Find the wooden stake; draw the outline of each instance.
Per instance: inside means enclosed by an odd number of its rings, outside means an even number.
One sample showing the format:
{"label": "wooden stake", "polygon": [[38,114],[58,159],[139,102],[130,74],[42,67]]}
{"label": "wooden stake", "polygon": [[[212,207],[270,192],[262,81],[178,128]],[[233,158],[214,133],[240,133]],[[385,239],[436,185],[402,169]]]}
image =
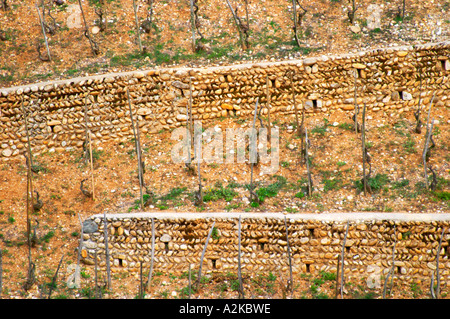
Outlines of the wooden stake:
{"label": "wooden stake", "polygon": [[189,105],[186,105],[186,114],[187,118],[186,125],[186,139],[187,143],[186,147],[187,153],[187,159],[186,164],[190,169],[191,165],[191,161],[192,161],[191,155],[192,139],[192,135],[190,129],[191,126],[190,123],[191,116],[190,118],[190,113],[189,109],[190,107],[190,103],[188,103]]}
{"label": "wooden stake", "polygon": [[140,138],[139,119],[137,116],[136,121],[136,125],[137,145],[137,149],[139,152],[138,161],[139,159],[139,165],[138,170],[139,174],[140,186],[140,190],[141,210],[143,206],[144,205],[143,198],[143,193],[144,179],[143,175],[144,173],[144,169],[143,164],[144,166],[144,162],[142,159],[142,151]]}
{"label": "wooden stake", "polygon": [[429,144],[431,137],[433,128],[433,124],[434,120],[433,118],[431,125],[429,129],[428,128],[428,123],[427,126],[427,131],[426,140],[423,153],[422,155],[424,170],[424,174],[426,186],[427,189],[429,189],[428,177],[427,170],[427,161],[426,159],[428,151]]}
{"label": "wooden stake", "polygon": [[[440,252],[441,250],[443,237],[446,230],[447,229],[443,228],[441,234],[438,248],[436,258],[436,282],[437,286],[435,292],[435,298],[438,299],[439,299],[440,291],[440,279],[439,264]],[[434,287],[431,288],[434,290]]]}
{"label": "wooden stake", "polygon": [[143,262],[141,260],[140,265],[140,278],[139,295],[139,299],[143,299],[144,292],[143,291],[143,283],[142,266]]}
{"label": "wooden stake", "polygon": [[73,284],[69,284],[70,288],[80,288],[80,268],[81,252],[82,250],[84,233],[83,224],[79,214],[77,214],[78,216],[81,231],[80,236],[80,240],[78,248],[77,259],[77,264],[75,269],[74,280]]}
{"label": "wooden stake", "polygon": [[338,291],[339,287],[338,282],[339,284],[339,275],[340,271],[339,273],[340,265],[340,256],[338,256],[337,261],[336,279],[335,286],[335,298],[333,299],[337,299],[338,295]]}
{"label": "wooden stake", "polygon": [[302,104],[302,119],[300,127],[298,130],[298,135],[301,139],[300,159],[300,162],[303,167],[303,163],[305,160],[306,156],[303,152],[304,148],[304,144],[305,126],[304,122],[305,120],[305,102],[303,99]]}
{"label": "wooden stake", "polygon": [[56,284],[57,276],[63,259],[64,255],[64,253],[61,258],[56,271],[52,279],[51,285],[50,285],[48,297],[47,299],[50,299],[53,288]]}
{"label": "wooden stake", "polygon": [[270,140],[271,134],[271,128],[270,113],[271,105],[270,107],[271,97],[269,85],[269,81],[270,81],[268,76],[266,76],[266,97],[267,99],[266,106],[268,110],[268,133],[267,137],[269,141]]}
{"label": "wooden stake", "polygon": [[2,280],[3,274],[2,257],[2,249],[0,249],[0,299],[2,299]]}
{"label": "wooden stake", "polygon": [[154,218],[152,217],[152,235],[151,254],[151,263],[148,278],[147,287],[147,291],[150,292],[152,276],[153,272],[154,259],[155,243],[155,233]]}
{"label": "wooden stake", "polygon": [[192,148],[194,145],[194,129],[192,115],[192,81],[190,76],[189,79],[189,123],[190,127],[191,143]]}
{"label": "wooden stake", "polygon": [[424,149],[422,155],[424,169],[424,173],[426,188],[428,189],[429,187],[427,170],[426,159],[426,155],[428,151],[428,146],[431,135],[430,134],[430,130],[432,133],[434,118],[431,124],[431,129],[429,126],[431,109],[433,101],[435,96],[435,91],[430,102],[427,118],[425,141]]}
{"label": "wooden stake", "polygon": [[97,55],[99,52],[98,46],[97,45],[92,39],[90,35],[89,28],[86,21],[83,9],[81,2],[81,0],[78,0],[78,1],[85,27],[85,35],[88,39],[91,47],[91,49],[94,55]]}
{"label": "wooden stake", "polygon": [[208,243],[215,225],[215,220],[208,234],[203,251],[202,252],[199,269],[198,277],[196,281],[196,288],[198,291],[198,287],[200,283],[201,277],[202,266],[204,257],[207,247]]}
{"label": "wooden stake", "polygon": [[109,290],[111,287],[111,277],[110,260],[108,242],[108,224],[106,218],[106,211],[104,211],[104,234],[105,250],[105,254],[107,273],[107,286]]}
{"label": "wooden stake", "polygon": [[197,154],[196,156],[197,160],[198,178],[199,182],[198,187],[199,187],[198,194],[198,205],[203,205],[202,183],[201,178],[201,168],[200,170],[201,162],[201,132],[202,131],[198,132],[198,139]]}
{"label": "wooden stake", "polygon": [[35,6],[38,13],[39,19],[43,34],[45,42],[48,58],[48,60],[51,60],[50,50],[49,49],[48,42],[46,34],[44,25],[42,19],[40,11],[36,1],[36,5]]}
{"label": "wooden stake", "polygon": [[[295,91],[294,86],[293,75],[294,71],[290,72],[291,91],[293,96],[293,102],[295,111],[296,127],[297,135],[301,136],[299,135],[301,134],[300,131],[298,114],[298,107],[297,107]],[[293,0],[294,2],[296,1],[294,0]]]}
{"label": "wooden stake", "polygon": [[140,34],[140,30],[138,22],[137,12],[137,8],[136,5],[135,0],[133,0],[133,6],[135,19],[135,23],[137,35],[139,48],[139,51],[142,52],[142,46]]}
{"label": "wooden stake", "polygon": [[422,109],[421,105],[422,103],[421,93],[422,91],[422,77],[420,73],[420,78],[419,93],[419,97],[418,106],[416,112],[414,112],[414,114],[416,118],[416,125],[415,132],[419,134],[421,132],[421,128],[422,124],[420,120],[420,113]]}
{"label": "wooden stake", "polygon": [[190,0],[190,8],[191,20],[192,38],[192,48],[193,52],[196,52],[196,45],[195,24],[195,20],[193,4],[193,0]]}
{"label": "wooden stake", "polygon": [[138,162],[138,176],[140,188],[140,208],[142,211],[143,207],[143,188],[142,190],[143,185],[142,164],[141,156],[140,139],[136,131],[134,122],[133,117],[131,105],[131,101],[129,91],[127,87],[127,96],[129,107],[131,123],[132,123],[132,128],[135,140],[135,146]]}
{"label": "wooden stake", "polygon": [[362,137],[362,141],[363,169],[363,179],[364,195],[366,195],[367,191],[367,187],[366,168],[366,155],[365,136],[365,119],[366,103],[364,103],[363,113],[362,118],[362,127],[361,131]]}
{"label": "wooden stake", "polygon": [[[251,164],[251,171],[250,190],[250,202],[254,201],[253,200],[253,171],[254,165],[253,160],[250,160]],[[255,134],[255,125],[258,109],[258,104],[259,98],[257,98],[255,105],[254,115],[252,127],[252,135]],[[251,143],[252,138],[251,136],[250,141]],[[250,151],[251,153],[251,149],[250,147]],[[250,157],[251,159],[251,155],[250,153]],[[253,150],[256,151],[258,150]]]}
{"label": "wooden stake", "polygon": [[357,122],[358,113],[357,94],[357,69],[355,69],[354,72],[354,118],[354,124],[355,134],[359,133],[358,132],[358,120]]}
{"label": "wooden stake", "polygon": [[395,224],[394,226],[394,234],[395,240],[392,251],[392,264],[391,268],[388,273],[388,274],[385,279],[383,293],[383,299],[385,299],[386,295],[387,283],[389,278],[391,278],[391,286],[390,293],[392,290],[392,285],[394,276],[395,262],[395,248],[397,241],[397,235]]}
{"label": "wooden stake", "polygon": [[311,196],[312,192],[312,180],[311,175],[309,162],[308,147],[309,142],[308,139],[307,129],[305,126],[305,159],[307,170],[308,196]]}
{"label": "wooden stake", "polygon": [[245,45],[243,40],[241,28],[240,26],[238,17],[237,17],[235,12],[232,7],[230,2],[228,1],[230,0],[226,0],[230,10],[233,16],[234,20],[239,36],[239,41],[243,49],[245,50]]}
{"label": "wooden stake", "polygon": [[293,281],[292,264],[290,248],[289,238],[287,222],[286,217],[284,218],[286,233],[287,248],[289,264],[290,274],[290,279],[288,283],[288,289],[292,294],[293,290]]}
{"label": "wooden stake", "polygon": [[92,199],[95,200],[95,194],[94,177],[93,158],[92,151],[91,135],[91,131],[89,129],[89,145],[90,159],[91,175]]}
{"label": "wooden stake", "polygon": [[349,221],[347,221],[346,233],[345,234],[343,243],[342,247],[341,256],[341,276],[340,289],[341,299],[343,299],[343,294],[344,276],[344,260],[345,246],[349,228]]}
{"label": "wooden stake", "polygon": [[32,183],[33,173],[31,168],[33,164],[32,157],[30,137],[28,127],[28,121],[26,112],[24,106],[23,95],[21,101],[22,111],[24,116],[25,124],[25,129],[27,138],[28,156],[27,179],[27,200],[26,205],[27,205],[26,209],[27,217],[27,241],[29,248],[31,245],[30,238],[31,232],[30,213],[33,209],[34,204],[33,201],[33,187]]}
{"label": "wooden stake", "polygon": [[238,229],[238,270],[239,290],[239,297],[240,299],[244,297],[243,286],[242,280],[241,261],[241,216],[239,216]]}
{"label": "wooden stake", "polygon": [[[85,130],[85,143],[88,143],[89,139],[89,134],[88,119],[87,115],[88,109],[87,111],[87,106],[88,96],[90,95],[86,95],[85,98],[84,112]],[[85,148],[85,164],[87,164],[88,158],[87,153],[86,155],[87,150]]]}
{"label": "wooden stake", "polygon": [[189,263],[188,275],[189,279],[189,283],[188,288],[189,290],[188,294],[189,292],[189,299],[191,299],[191,263]]}
{"label": "wooden stake", "polygon": [[292,0],[293,10],[293,19],[294,25],[293,30],[294,28],[294,34],[295,40],[298,46],[300,47],[300,42],[298,37],[297,20],[296,0]]}
{"label": "wooden stake", "polygon": [[94,264],[95,288],[95,298],[101,298],[101,290],[99,290],[98,283],[98,270],[97,272],[98,267],[97,252],[97,248],[95,249],[94,260]]}

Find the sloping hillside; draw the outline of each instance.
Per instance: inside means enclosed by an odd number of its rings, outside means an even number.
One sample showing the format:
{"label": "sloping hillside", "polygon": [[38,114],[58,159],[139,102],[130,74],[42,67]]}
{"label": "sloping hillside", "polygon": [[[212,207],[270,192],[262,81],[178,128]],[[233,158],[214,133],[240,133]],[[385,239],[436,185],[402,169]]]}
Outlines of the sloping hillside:
{"label": "sloping hillside", "polygon": [[[82,0],[81,3],[92,44],[84,34],[84,22],[78,0],[39,1],[41,17],[45,23],[51,61],[42,61],[48,57],[38,13],[34,1],[6,0],[7,10],[0,10],[0,87],[52,79],[70,78],[74,76],[140,68],[150,68],[160,65],[207,65],[243,61],[266,60],[329,53],[344,53],[354,49],[445,40],[449,38],[449,0],[406,1],[405,14],[402,20],[402,1],[356,0],[357,8],[353,25],[349,23],[348,13],[351,9],[351,2],[343,0],[301,0],[296,12],[302,16],[298,28],[299,47],[294,39],[292,1],[248,0],[248,14],[249,28],[248,35],[249,49],[242,50],[232,14],[225,0],[198,0],[198,29],[202,37],[201,42],[203,50],[193,53],[189,1],[166,0],[136,1],[136,10],[143,50],[140,54],[132,1],[110,0]],[[244,25],[247,17],[245,2],[232,0],[231,4]],[[92,48],[98,48],[98,53],[94,54]]]}

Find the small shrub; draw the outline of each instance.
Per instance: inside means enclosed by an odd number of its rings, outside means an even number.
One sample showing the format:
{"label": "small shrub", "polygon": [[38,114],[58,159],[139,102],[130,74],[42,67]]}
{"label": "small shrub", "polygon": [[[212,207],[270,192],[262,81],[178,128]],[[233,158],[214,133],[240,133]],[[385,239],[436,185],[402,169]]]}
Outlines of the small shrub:
{"label": "small shrub", "polygon": [[322,279],[326,281],[332,281],[336,280],[336,273],[332,273],[321,271],[320,274]]}
{"label": "small shrub", "polygon": [[[372,177],[368,179],[368,184],[372,190],[373,191],[378,191],[383,188],[382,187],[388,183],[389,183],[389,179],[387,175],[385,174],[378,174],[374,177]],[[356,188],[362,191],[364,190],[364,186],[361,180],[356,180],[355,183]]]}
{"label": "small shrub", "polygon": [[324,191],[327,192],[330,190],[334,190],[339,189],[342,185],[342,180],[340,179],[325,179],[323,180],[324,186]]}
{"label": "small shrub", "polygon": [[238,291],[240,287],[239,281],[237,280],[232,280],[230,284],[230,287],[232,291]]}
{"label": "small shrub", "polygon": [[271,272],[269,272],[269,274],[267,278],[269,281],[274,281],[276,280],[276,276]]}
{"label": "small shrub", "polygon": [[405,179],[402,179],[404,180],[394,182],[392,183],[392,187],[393,189],[397,189],[402,188],[408,185],[409,185],[409,180]]}
{"label": "small shrub", "polygon": [[48,233],[43,236],[40,240],[44,242],[49,243],[49,240],[53,237],[54,237],[55,234],[54,231],[49,231]]}
{"label": "small shrub", "polygon": [[277,196],[278,192],[286,185],[286,180],[287,179],[282,176],[276,175],[275,176],[277,179],[277,181],[273,183],[266,187],[262,187],[257,190],[256,193],[261,201],[263,201],[268,197],[273,197]]}
{"label": "small shrub", "polygon": [[39,163],[37,163],[32,165],[32,170],[37,173],[41,172],[46,173],[50,172],[49,171],[45,164]]}
{"label": "small shrub", "polygon": [[415,146],[415,142],[410,135],[407,140],[403,143],[403,147],[406,152],[410,154],[412,153],[416,153],[416,151],[414,147]]}
{"label": "small shrub", "polygon": [[290,163],[286,161],[282,161],[284,162],[281,162],[281,166],[284,168],[285,168],[289,167]]}
{"label": "small shrub", "polygon": [[216,239],[216,240],[220,238],[220,236],[217,228],[215,226],[212,231],[211,237],[214,239]]}
{"label": "small shrub", "polygon": [[230,187],[223,187],[223,185],[219,182],[217,182],[214,188],[206,189],[203,195],[203,200],[204,202],[215,201],[222,199],[223,199],[228,202],[232,200],[232,199],[239,194]]}
{"label": "small shrub", "polygon": [[301,191],[295,194],[296,199],[297,198],[304,198],[305,194]]}
{"label": "small shrub", "polygon": [[229,211],[233,209],[239,209],[237,208],[241,207],[242,203],[238,202],[240,203],[232,204],[230,204],[225,207],[225,210]]}
{"label": "small shrub", "polygon": [[446,191],[436,191],[433,193],[435,197],[441,200],[446,201],[450,201],[450,192]]}
{"label": "small shrub", "polygon": [[352,131],[354,129],[352,124],[346,123],[342,123],[338,124],[338,127],[342,129]]}
{"label": "small shrub", "polygon": [[181,188],[177,187],[173,188],[172,188],[168,194],[161,197],[160,200],[171,200],[175,199],[183,193],[187,188],[185,187]]}
{"label": "small shrub", "polygon": [[338,167],[341,167],[346,165],[347,163],[343,161],[338,161],[337,164]]}
{"label": "small shrub", "polygon": [[324,119],[324,124],[321,126],[319,125],[313,128],[311,131],[312,134],[318,134],[323,136],[326,133],[329,121],[325,118]]}

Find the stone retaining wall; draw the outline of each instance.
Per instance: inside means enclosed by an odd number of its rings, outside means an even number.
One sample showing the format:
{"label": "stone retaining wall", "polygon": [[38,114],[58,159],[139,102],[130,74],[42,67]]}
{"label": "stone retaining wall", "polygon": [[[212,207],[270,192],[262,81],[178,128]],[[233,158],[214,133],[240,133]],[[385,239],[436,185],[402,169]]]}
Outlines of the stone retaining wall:
{"label": "stone retaining wall", "polygon": [[230,116],[251,116],[257,97],[263,110],[263,114],[267,114],[266,95],[266,77],[268,77],[271,97],[271,112],[293,115],[294,109],[290,78],[291,71],[299,110],[304,107],[307,112],[330,112],[334,110],[353,111],[354,99],[355,72],[357,72],[358,104],[366,102],[368,112],[386,112],[386,114],[410,112],[418,105],[419,97],[427,106],[434,94],[435,107],[450,107],[450,42],[415,46],[381,49],[340,56],[326,56],[278,62],[195,69],[180,68],[151,70],[99,76],[0,89],[0,158],[6,160],[20,154],[27,142],[22,102],[28,117],[32,149],[34,155],[47,151],[66,151],[81,147],[85,138],[85,104],[87,95],[87,120],[95,144],[110,140],[125,141],[133,136],[126,92],[130,91],[133,113],[138,116],[140,131],[145,134],[178,127],[186,121],[186,106],[189,100],[189,80],[192,84],[193,118],[204,121]]}
{"label": "stone retaining wall", "polygon": [[[442,229],[446,229],[443,238],[439,261],[441,281],[444,285],[450,285],[450,214],[396,214],[370,213],[320,214],[234,213],[131,213],[130,214],[106,214],[109,252],[113,272],[139,272],[141,261],[144,269],[150,269],[152,241],[152,217],[155,226],[154,270],[169,273],[180,274],[187,271],[190,263],[193,269],[198,269],[208,234],[214,223],[215,228],[207,246],[202,269],[203,273],[217,272],[222,273],[232,272],[237,274],[238,262],[238,220],[241,215],[241,263],[243,273],[289,272],[285,219],[288,227],[290,250],[294,274],[303,273],[317,274],[321,270],[336,273],[337,262],[342,250],[347,222],[349,226],[345,247],[345,276],[360,277],[377,276],[390,270],[392,263],[393,246],[395,245],[395,274],[408,283],[418,279],[430,280],[432,271],[436,270],[436,258]],[[82,262],[93,265],[96,250],[99,268],[105,269],[104,215],[96,215],[84,220],[83,227]]]}

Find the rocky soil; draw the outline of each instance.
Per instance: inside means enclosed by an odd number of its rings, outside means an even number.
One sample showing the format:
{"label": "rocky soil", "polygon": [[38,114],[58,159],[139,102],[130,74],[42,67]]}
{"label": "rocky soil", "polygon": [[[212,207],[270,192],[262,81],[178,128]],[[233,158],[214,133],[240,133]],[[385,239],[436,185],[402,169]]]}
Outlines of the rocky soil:
{"label": "rocky soil", "polygon": [[[306,166],[299,161],[299,141],[291,127],[294,119],[275,117],[271,119],[280,129],[280,166],[275,175],[260,175],[260,167],[255,168],[255,182],[258,189],[271,187],[277,191],[275,196],[266,198],[260,206],[254,207],[249,203],[247,186],[250,180],[250,165],[246,163],[237,164],[213,163],[200,165],[205,201],[203,207],[195,206],[193,192],[198,189],[198,176],[190,174],[182,164],[173,164],[170,151],[176,141],[170,140],[170,132],[142,136],[146,172],[144,176],[145,184],[155,195],[154,201],[146,207],[145,211],[193,211],[202,212],[228,211],[257,212],[272,211],[321,213],[326,212],[364,211],[421,213],[426,212],[449,212],[449,201],[443,197],[449,189],[448,114],[436,109],[433,114],[436,122],[434,139],[436,146],[432,151],[430,161],[438,173],[437,192],[426,191],[420,164],[424,132],[420,135],[413,133],[414,120],[410,117],[394,118],[374,114],[368,117],[367,140],[372,161],[372,178],[381,174],[373,193],[365,196],[355,185],[362,175],[360,140],[350,128],[351,122],[341,112],[306,116],[306,122],[311,129],[311,168],[314,191],[311,197],[305,195]],[[50,282],[60,259],[64,255],[55,296],[75,298],[82,297],[93,287],[94,273],[92,267],[83,268],[82,290],[65,289],[65,281],[71,273],[68,266],[76,262],[80,227],[79,220],[103,211],[120,212],[139,211],[139,187],[134,143],[128,143],[105,143],[93,151],[94,163],[95,200],[85,197],[79,188],[81,178],[90,178],[90,166],[85,164],[81,152],[69,154],[45,153],[35,157],[35,166],[39,172],[34,175],[33,185],[43,203],[41,210],[31,215],[32,229],[36,229],[38,244],[31,251],[36,267],[37,284],[27,293],[21,288],[27,278],[28,260],[28,248],[26,244],[26,174],[25,161],[20,159],[1,164],[0,202],[3,261],[3,298],[39,298],[38,286]],[[281,278],[287,274],[254,274],[245,280],[249,296],[269,298],[283,298]],[[154,289],[147,297],[156,298],[180,298],[181,291],[187,284],[186,276],[157,272]],[[237,298],[237,291],[233,290],[233,273],[226,276],[211,276],[194,296],[204,298]],[[139,276],[126,273],[114,273],[113,290],[108,295],[113,298],[133,298],[137,294]],[[299,276],[294,298],[314,298],[318,295],[311,292],[310,288],[319,273],[308,278]],[[427,283],[420,282],[409,291],[397,291],[395,297],[427,297]],[[373,293],[366,297],[381,297],[380,290],[364,291],[357,286],[367,287],[353,279],[346,298]],[[221,122],[211,124],[210,128],[225,130],[226,127],[248,126],[251,120],[225,119]],[[332,281],[324,281],[332,288],[322,290],[323,296],[333,297]]]}
{"label": "rocky soil", "polygon": [[[46,60],[47,56],[43,35],[34,1],[7,0],[8,10],[0,10],[0,87],[4,87],[45,80],[69,78],[78,75],[94,74],[160,66],[184,65],[195,66],[295,58],[309,55],[326,54],[339,54],[372,48],[446,40],[449,36],[450,21],[448,15],[450,4],[448,0],[406,1],[405,16],[401,20],[401,1],[373,1],[369,4],[356,1],[358,7],[353,25],[349,23],[348,14],[352,4],[343,0],[300,1],[301,5],[296,8],[298,13],[306,12],[299,28],[300,47],[295,43],[292,28],[292,2],[281,3],[276,1],[248,1],[249,37],[250,49],[242,51],[231,13],[225,1],[219,0],[198,1],[198,12],[199,30],[203,37],[204,51],[195,53],[192,50],[189,3],[177,1],[154,1],[151,32],[147,33],[141,28],[141,42],[147,53],[139,55],[139,49],[132,2],[115,0],[85,0],[81,2],[91,38],[99,49],[98,54],[94,54],[88,38],[83,35],[84,25],[80,9],[76,0],[63,0],[61,6],[54,1],[44,1],[46,9],[45,19],[51,61],[43,61],[39,58],[38,47],[42,58]],[[143,24],[150,16],[150,5],[145,1],[136,1],[139,24]],[[245,21],[245,5],[231,0],[233,8],[239,5],[238,14]],[[95,13],[103,11],[103,20]]]}

